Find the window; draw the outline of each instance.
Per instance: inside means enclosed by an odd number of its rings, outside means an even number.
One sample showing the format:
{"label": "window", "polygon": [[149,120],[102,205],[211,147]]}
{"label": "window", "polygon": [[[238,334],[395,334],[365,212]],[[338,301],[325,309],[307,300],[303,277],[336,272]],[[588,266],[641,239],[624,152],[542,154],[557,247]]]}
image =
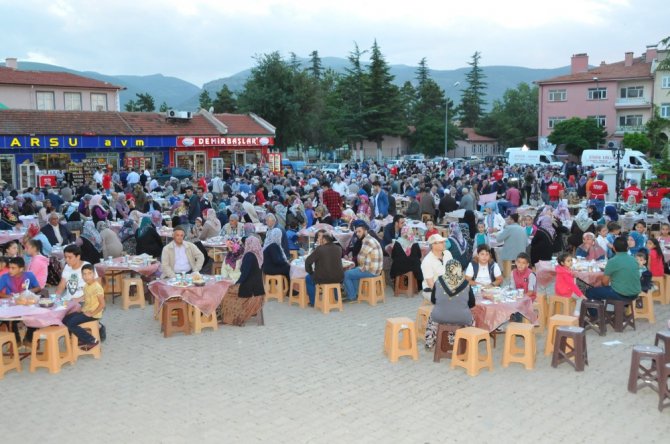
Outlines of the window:
{"label": "window", "polygon": [[663,118],[670,118],[670,103],[662,103],[660,107],[660,116]]}
{"label": "window", "polygon": [[107,102],[107,95],[98,93],[91,93],[91,111],[108,111]]}
{"label": "window", "polygon": [[643,125],[642,121],[643,117],[640,113],[640,115],[625,115],[619,116],[619,125],[623,127],[640,127]]}
{"label": "window", "polygon": [[550,129],[555,127],[556,124],[562,121],[566,120],[566,117],[549,117],[548,122],[548,126]]}
{"label": "window", "polygon": [[670,87],[670,76],[663,76],[662,79],[662,83],[661,87],[665,89],[669,89]]}
{"label": "window", "polygon": [[567,91],[564,89],[559,89],[555,90],[549,90],[549,101],[552,102],[566,101],[567,99]]}
{"label": "window", "polygon": [[607,98],[607,88],[603,87],[600,87],[596,88],[589,88],[588,91],[588,100],[606,100]]}
{"label": "window", "polygon": [[644,91],[643,86],[632,86],[634,87],[629,87],[621,88],[620,91],[620,98],[641,98],[643,97],[643,93]]}
{"label": "window", "polygon": [[597,122],[599,127],[603,128],[606,127],[606,116],[604,115],[592,115],[586,117],[590,119],[595,119]]}
{"label": "window", "polygon": [[64,95],[64,109],[67,110],[81,111],[82,109],[81,93],[65,92]]}
{"label": "window", "polygon": [[48,91],[39,91],[35,94],[37,94],[37,110],[54,110],[55,108],[54,92]]}

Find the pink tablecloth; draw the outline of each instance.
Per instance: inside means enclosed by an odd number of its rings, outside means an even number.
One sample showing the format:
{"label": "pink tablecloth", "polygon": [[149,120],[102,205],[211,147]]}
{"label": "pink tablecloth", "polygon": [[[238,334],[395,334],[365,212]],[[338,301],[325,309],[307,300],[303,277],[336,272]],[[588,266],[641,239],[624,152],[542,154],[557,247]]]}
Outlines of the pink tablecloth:
{"label": "pink tablecloth", "polygon": [[[536,265],[536,274],[538,285],[541,287],[546,287],[555,281],[556,275],[555,268],[550,261],[539,261]],[[603,271],[592,272],[584,271],[575,271],[574,273],[575,277],[580,279],[593,286],[601,286],[601,278],[604,274]]]}
{"label": "pink tablecloth", "polygon": [[62,320],[66,314],[74,310],[79,304],[76,302],[69,302],[67,307],[49,308],[43,308],[35,306],[7,306],[0,307],[0,320],[6,320],[23,321],[27,327],[39,328],[46,327],[53,325],[62,325]]}
{"label": "pink tablecloth", "polygon": [[231,280],[213,281],[208,281],[205,286],[201,287],[192,286],[183,288],[170,285],[164,280],[157,280],[150,283],[148,287],[152,294],[161,305],[169,298],[174,297],[181,297],[185,302],[198,308],[203,314],[208,315],[215,311],[220,304],[229,287],[235,283]]}
{"label": "pink tablecloth", "polygon": [[146,266],[142,265],[123,264],[123,258],[120,257],[113,259],[114,264],[110,265],[104,262],[99,263],[94,266],[99,276],[104,276],[107,271],[112,271],[119,272],[128,271],[133,273],[137,273],[143,276],[150,276],[156,273],[160,268],[160,262],[155,262]]}
{"label": "pink tablecloth", "polygon": [[510,302],[506,302],[483,304],[481,299],[478,298],[475,307],[471,308],[476,327],[484,329],[490,332],[494,330],[504,323],[508,321],[511,315],[518,312],[528,319],[532,323],[537,322],[537,316],[533,309],[531,298],[526,297]]}
{"label": "pink tablecloth", "polygon": [[16,232],[7,233],[6,232],[0,234],[0,244],[2,244],[15,240],[22,239],[25,234],[26,233]]}
{"label": "pink tablecloth", "polygon": [[308,237],[315,237],[317,231],[321,230],[325,230],[329,233],[333,231],[333,226],[328,224],[318,223],[314,225],[314,226],[300,230],[298,233],[299,236]]}

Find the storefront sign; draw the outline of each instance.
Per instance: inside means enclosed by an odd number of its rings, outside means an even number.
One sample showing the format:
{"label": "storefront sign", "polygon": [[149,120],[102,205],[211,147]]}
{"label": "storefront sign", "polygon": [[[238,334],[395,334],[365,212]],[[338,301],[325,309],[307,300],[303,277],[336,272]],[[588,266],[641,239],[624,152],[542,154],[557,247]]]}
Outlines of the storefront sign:
{"label": "storefront sign", "polygon": [[179,147],[194,147],[217,146],[246,147],[274,146],[274,137],[253,137],[201,136],[178,136],[176,146]]}
{"label": "storefront sign", "polygon": [[54,136],[44,135],[24,136],[0,136],[0,149],[20,149],[24,148],[33,149],[51,149],[70,148],[74,149],[83,148],[128,148],[163,147],[170,147],[175,146],[175,136],[94,136],[62,135]]}
{"label": "storefront sign", "polygon": [[279,153],[269,153],[268,156],[268,165],[271,171],[274,172],[280,172],[281,170],[282,163],[281,162],[281,154]]}
{"label": "storefront sign", "polygon": [[39,185],[40,187],[51,186],[53,187],[57,185],[56,179],[57,179],[55,175],[43,175],[39,176]]}

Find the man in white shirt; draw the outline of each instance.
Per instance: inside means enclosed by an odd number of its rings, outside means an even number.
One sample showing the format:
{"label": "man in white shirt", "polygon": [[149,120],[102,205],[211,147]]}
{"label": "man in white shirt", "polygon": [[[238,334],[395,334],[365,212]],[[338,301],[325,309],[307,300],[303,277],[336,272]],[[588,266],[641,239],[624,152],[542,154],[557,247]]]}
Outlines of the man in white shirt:
{"label": "man in white shirt", "polygon": [[101,185],[103,180],[103,174],[100,168],[98,167],[95,172],[93,176],[93,178],[97,184]]}
{"label": "man in white shirt", "polygon": [[131,187],[135,187],[133,186],[140,182],[140,177],[136,170],[134,168],[127,176],[126,181],[127,179],[127,184]]}
{"label": "man in white shirt", "polygon": [[333,190],[340,194],[342,197],[346,198],[348,189],[347,185],[343,182],[341,177],[342,176],[338,175],[335,177],[335,181],[332,186]]}
{"label": "man in white shirt", "polygon": [[424,258],[421,264],[421,268],[424,279],[422,286],[424,293],[424,297],[430,300],[431,291],[435,283],[439,277],[445,274],[445,266],[448,261],[452,259],[451,253],[446,250],[446,239],[439,234],[435,234],[430,236],[428,240],[431,250]]}
{"label": "man in white shirt", "polygon": [[[56,289],[56,293],[63,296],[66,299],[75,299],[83,297],[83,290],[85,285],[80,268],[84,265],[89,263],[81,260],[81,249],[76,245],[67,245],[64,250],[64,256],[66,264],[63,270],[61,280]],[[98,276],[94,268],[94,275],[97,279]]]}

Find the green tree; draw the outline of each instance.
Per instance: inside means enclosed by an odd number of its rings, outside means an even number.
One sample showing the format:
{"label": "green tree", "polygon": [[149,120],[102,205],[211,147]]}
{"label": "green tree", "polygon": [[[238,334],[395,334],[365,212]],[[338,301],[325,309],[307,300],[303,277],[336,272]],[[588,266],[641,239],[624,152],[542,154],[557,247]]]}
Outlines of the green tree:
{"label": "green tree", "polygon": [[537,131],[538,109],[538,90],[537,86],[532,87],[526,83],[521,83],[514,89],[507,89],[504,94],[502,100],[495,100],[491,111],[481,119],[477,128],[477,133],[498,139],[499,143],[504,146],[522,146],[529,137],[536,135]]}
{"label": "green tree", "polygon": [[625,133],[623,139],[623,147],[640,151],[648,154],[652,146],[651,140],[645,134],[641,133]]}
{"label": "green tree", "polygon": [[[430,76],[430,72],[425,57],[420,61],[416,74],[418,84],[416,90],[416,103],[414,107],[414,121],[415,131],[412,135],[411,139],[413,147],[418,151],[428,155],[436,155],[444,152],[445,107],[446,103],[443,91]],[[452,143],[454,137],[461,133],[457,130],[454,134],[448,132]]]}
{"label": "green tree", "polygon": [[138,105],[135,100],[130,99],[124,106],[124,108],[126,112],[135,112],[140,111]]}
{"label": "green tree", "polygon": [[466,75],[466,79],[468,86],[462,90],[462,94],[461,103],[459,111],[461,126],[476,128],[484,112],[484,108],[487,102],[483,99],[486,94],[487,83],[485,81],[486,77],[482,69],[479,64],[481,57],[480,52],[475,52],[472,57],[472,61],[468,63],[471,67],[470,71]]}
{"label": "green tree", "polygon": [[399,135],[403,132],[401,114],[401,108],[398,87],[393,84],[394,76],[390,74],[390,70],[375,39],[371,51],[370,64],[368,68],[368,79],[365,90],[364,105],[367,110],[365,121],[365,134],[367,139],[376,143],[377,147],[377,160],[382,161],[382,144],[385,136]]}
{"label": "green tree", "polygon": [[308,70],[314,79],[320,80],[323,72],[323,68],[321,60],[319,56],[318,51],[314,50],[310,55],[310,66]]}
{"label": "green tree", "polygon": [[124,107],[126,111],[133,112],[151,112],[155,111],[155,105],[154,98],[148,93],[136,93],[136,100],[129,100]]}
{"label": "green tree", "polygon": [[209,110],[210,107],[212,107],[213,103],[208,91],[205,89],[203,89],[199,96],[199,105],[201,109]]}
{"label": "green tree", "polygon": [[338,110],[332,115],[336,126],[351,148],[356,151],[359,147],[362,151],[362,145],[365,138],[365,121],[367,114],[367,110],[365,106],[365,93],[368,80],[368,75],[363,68],[360,58],[368,51],[361,51],[357,43],[354,43],[354,50],[350,52],[348,58],[350,66],[345,69],[346,74],[337,82],[335,95],[330,97],[331,106]]}
{"label": "green tree", "polygon": [[415,109],[417,105],[417,91],[410,81],[406,81],[400,89],[399,92],[402,111],[402,117],[407,127],[415,125]]}
{"label": "green tree", "polygon": [[237,111],[238,107],[237,100],[232,92],[225,83],[221,88],[216,94],[216,96],[212,103],[215,113],[233,113]]}
{"label": "green tree", "polygon": [[[670,57],[666,56],[664,60],[660,61],[659,65],[657,67],[657,71],[665,71],[670,70]],[[660,49],[666,51],[670,49],[670,36],[668,36],[660,41],[659,44],[661,47]]]}
{"label": "green tree", "polygon": [[164,100],[159,107],[159,112],[166,112],[170,109],[166,102]]}
{"label": "green tree", "polygon": [[652,156],[660,155],[666,147],[668,143],[668,138],[664,131],[670,128],[670,120],[665,118],[660,117],[659,109],[655,105],[652,117],[645,125],[646,132],[651,144],[649,151]]}
{"label": "green tree", "polygon": [[559,122],[555,125],[552,132],[548,138],[548,141],[553,144],[565,146],[566,151],[576,156],[580,156],[583,150],[604,143],[607,134],[605,130],[599,126],[597,120],[592,118],[584,119],[576,117]]}

